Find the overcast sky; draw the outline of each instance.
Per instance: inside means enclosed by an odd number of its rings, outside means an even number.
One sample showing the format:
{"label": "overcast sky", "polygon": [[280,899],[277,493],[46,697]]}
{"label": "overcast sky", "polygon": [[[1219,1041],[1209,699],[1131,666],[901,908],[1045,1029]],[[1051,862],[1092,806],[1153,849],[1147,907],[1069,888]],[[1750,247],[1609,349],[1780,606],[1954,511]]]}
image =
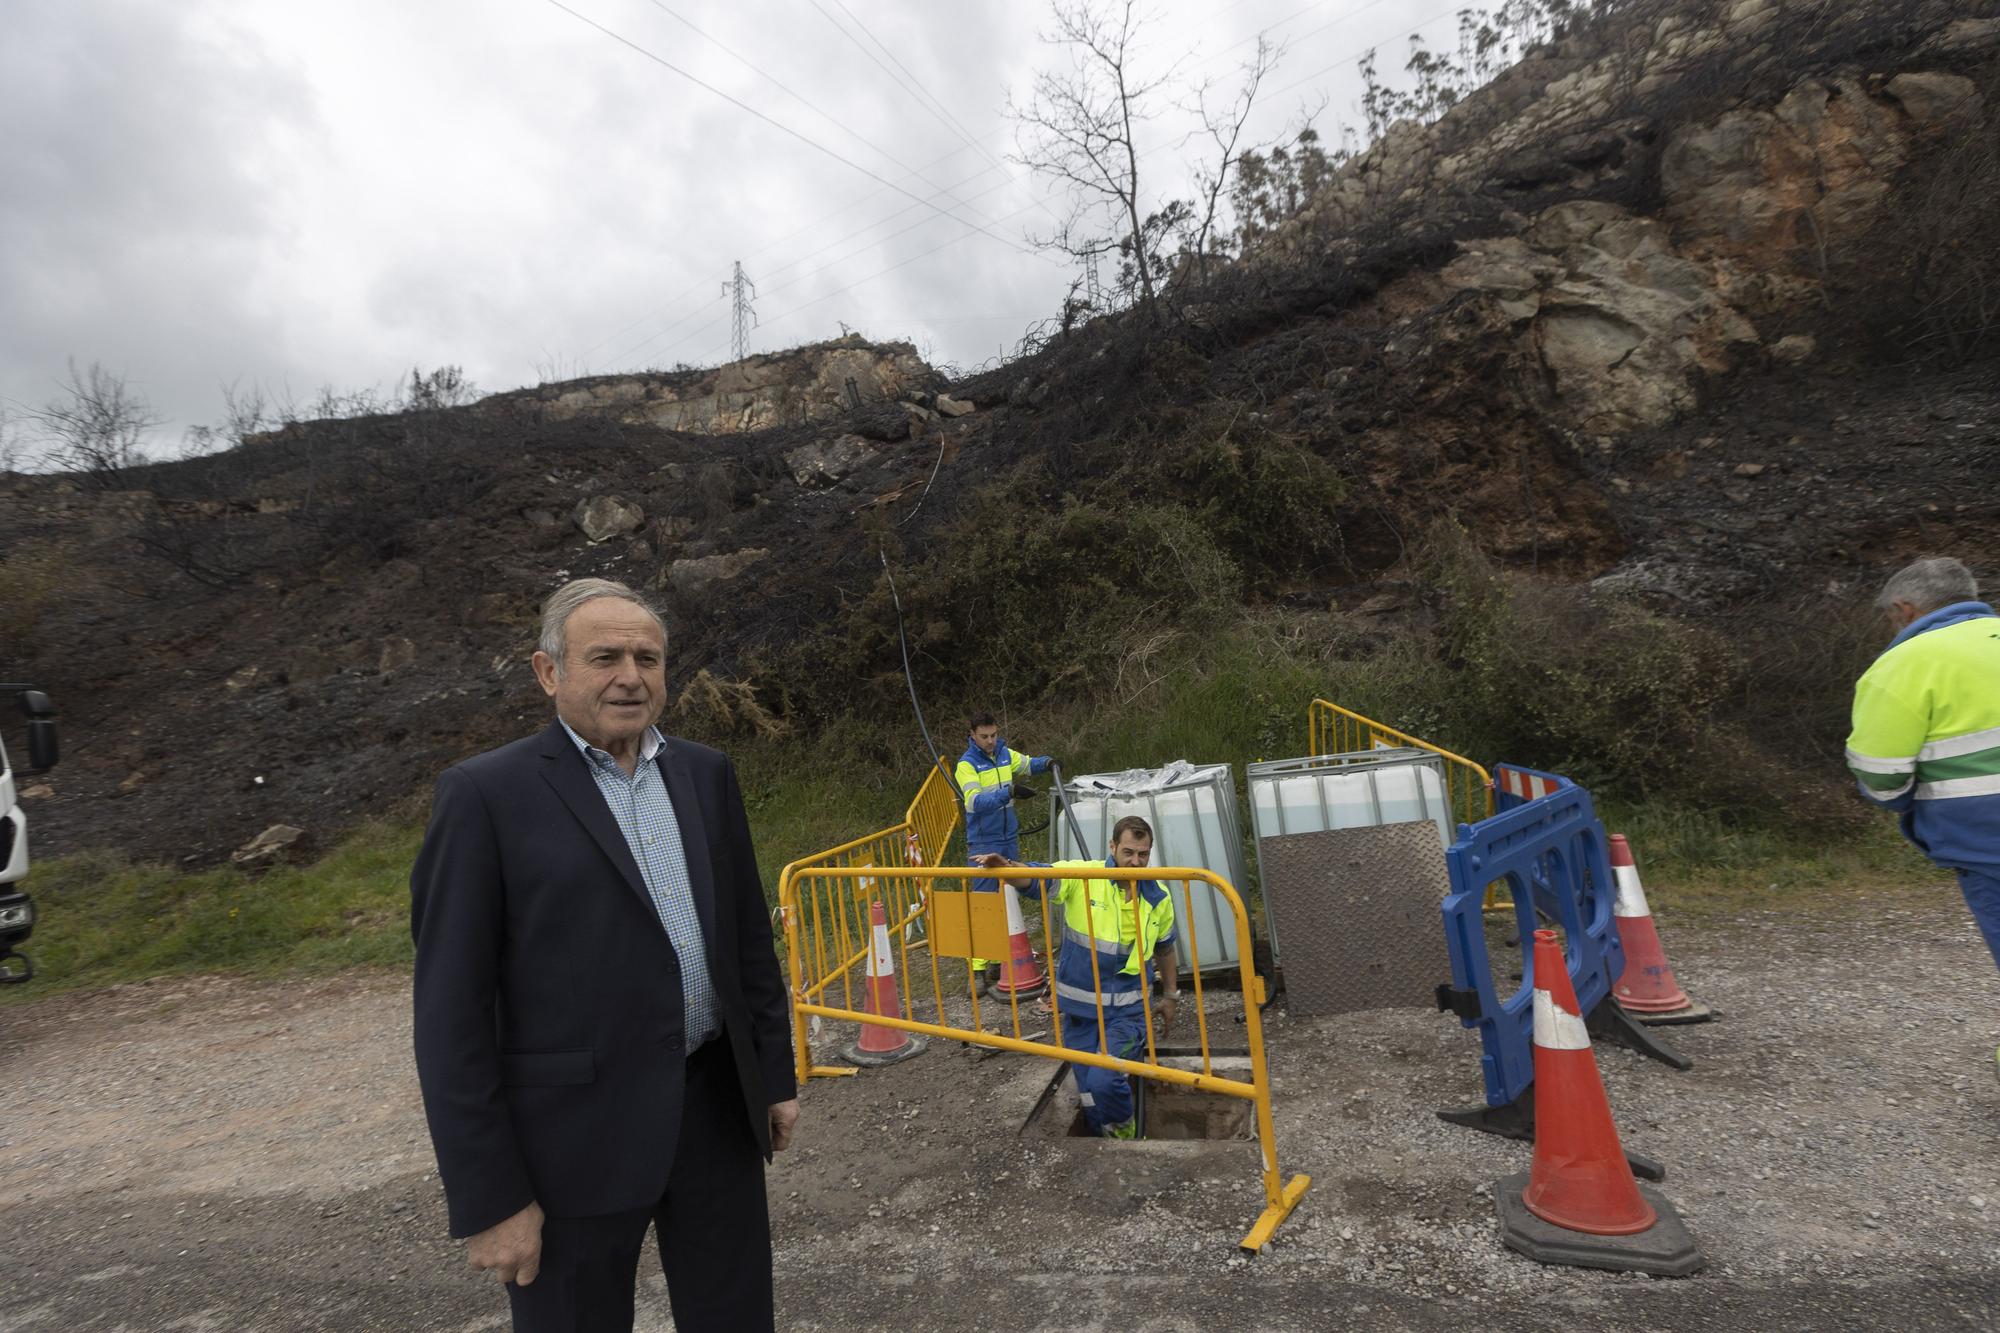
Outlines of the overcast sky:
{"label": "overcast sky", "polygon": [[[169,420],[156,442],[170,451],[186,427],[219,419],[225,382],[307,400],[322,386],[388,389],[413,366],[458,365],[487,392],[582,374],[728,360],[731,330],[722,285],[737,260],[757,285],[752,351],[838,336],[842,322],[874,339],[910,338],[936,362],[967,369],[1009,349],[1029,324],[1056,311],[1074,271],[1024,239],[1065,207],[1051,187],[1003,160],[1015,147],[1005,107],[1057,53],[1037,40],[1049,10],[1029,0],[561,0],[390,0],[9,0],[0,55],[0,396],[12,414],[52,398],[68,357],[117,370]],[[1199,5],[1161,2],[1141,38],[1139,64],[1226,80],[1262,33],[1289,44],[1251,131],[1270,139],[1322,100],[1321,130],[1357,120],[1355,56],[1379,44],[1384,68],[1400,68],[1410,29],[1449,46],[1462,0],[1238,0]],[[1168,108],[1142,135],[1154,203],[1186,188],[1185,118]],[[843,163],[663,65],[664,60],[849,161]]]}

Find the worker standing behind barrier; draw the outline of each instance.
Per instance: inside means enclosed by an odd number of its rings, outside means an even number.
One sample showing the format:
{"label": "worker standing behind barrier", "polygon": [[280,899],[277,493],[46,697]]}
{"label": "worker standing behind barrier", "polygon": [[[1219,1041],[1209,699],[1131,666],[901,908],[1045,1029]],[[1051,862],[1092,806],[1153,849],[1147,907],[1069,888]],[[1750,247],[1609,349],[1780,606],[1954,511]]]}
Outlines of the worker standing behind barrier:
{"label": "worker standing behind barrier", "polygon": [[1917,561],[1891,577],[1875,604],[1887,613],[1895,636],[1857,684],[1846,756],[1863,794],[1874,803],[1901,813],[1904,834],[1938,865],[1955,871],[1967,903],[1995,959],[2000,964],[2000,617],[1983,601],[1971,572],[1956,559],[1938,558]]}
{"label": "worker standing behind barrier", "polygon": [[[1078,877],[1007,880],[1029,895],[1057,894],[1063,911],[1063,941],[1054,987],[1064,1047],[1142,1060],[1146,1046],[1144,994],[1156,965],[1162,977],[1162,998],[1157,1008],[1163,1030],[1171,1025],[1179,996],[1173,900],[1168,891],[1153,880],[1116,881]],[[1073,1071],[1087,1123],[1094,1134],[1127,1140],[1137,1136],[1136,1098],[1128,1075],[1078,1063]],[[1154,832],[1143,818],[1127,815],[1113,826],[1107,867],[1142,868],[1150,864]],[[1099,863],[1087,860],[1029,864],[991,853],[974,858],[974,864],[989,869],[1034,867],[1076,871],[1096,868]]]}
{"label": "worker standing behind barrier", "polygon": [[[1054,762],[1050,756],[1025,756],[1011,750],[999,733],[998,721],[990,711],[980,711],[971,715],[969,744],[955,767],[954,778],[964,804],[967,852],[974,866],[982,855],[996,855],[1016,860],[1020,857],[1019,822],[1012,805],[1017,796],[1016,781],[1021,774],[1038,775],[1047,771]],[[975,958],[967,960],[972,970],[986,982],[997,978],[999,964]],[[998,881],[982,880],[972,882],[975,891],[998,892]]]}

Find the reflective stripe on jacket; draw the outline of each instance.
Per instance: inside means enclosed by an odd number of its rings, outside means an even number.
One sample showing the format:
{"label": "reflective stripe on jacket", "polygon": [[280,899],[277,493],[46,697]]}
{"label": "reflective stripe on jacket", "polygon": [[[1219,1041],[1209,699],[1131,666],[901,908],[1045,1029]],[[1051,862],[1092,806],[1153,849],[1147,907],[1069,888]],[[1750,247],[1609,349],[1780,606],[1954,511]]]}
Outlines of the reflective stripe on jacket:
{"label": "reflective stripe on jacket", "polygon": [[[1061,930],[1063,943],[1054,980],[1058,1006],[1063,1013],[1095,1016],[1100,996],[1108,1018],[1124,1006],[1139,1006],[1151,975],[1151,960],[1156,951],[1175,942],[1175,917],[1172,896],[1153,879],[1123,882],[1095,878],[1067,877],[1032,880],[1024,891],[1029,897],[1055,893],[1062,907],[1059,920],[1052,915],[1051,928]],[[1108,859],[1102,862],[1083,860],[1057,862],[1047,868],[1059,870],[1095,869],[1116,864]],[[1128,885],[1136,885],[1137,909],[1127,894]]]}
{"label": "reflective stripe on jacket", "polygon": [[1897,636],[1857,683],[1846,761],[1868,800],[1903,814],[1904,833],[1938,864],[1951,868],[2000,866],[2000,618],[1983,602],[1959,602],[1921,616]]}
{"label": "reflective stripe on jacket", "polygon": [[974,854],[993,850],[1013,854],[1018,848],[1019,824],[1010,803],[1010,792],[1004,790],[1022,774],[1040,774],[1048,769],[1052,761],[1046,756],[1031,757],[1010,750],[1003,737],[990,757],[975,744],[969,744],[955,767],[954,778],[964,802],[968,851]]}

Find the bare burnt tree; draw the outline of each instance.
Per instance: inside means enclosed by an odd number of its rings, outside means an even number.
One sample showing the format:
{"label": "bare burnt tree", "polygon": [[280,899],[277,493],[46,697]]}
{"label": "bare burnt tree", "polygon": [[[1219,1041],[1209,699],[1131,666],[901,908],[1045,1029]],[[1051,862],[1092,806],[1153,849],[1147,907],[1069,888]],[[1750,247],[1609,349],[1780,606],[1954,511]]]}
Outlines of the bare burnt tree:
{"label": "bare burnt tree", "polygon": [[76,472],[88,484],[104,489],[115,489],[129,469],[146,461],[142,443],[147,432],[165,421],[154,414],[145,397],[127,385],[125,379],[94,361],[82,372],[71,357],[60,395],[29,415],[42,434],[47,459],[63,470]]}
{"label": "bare burnt tree", "polygon": [[1184,246],[1199,278],[1207,278],[1210,258],[1218,247],[1217,218],[1226,196],[1231,170],[1249,150],[1241,147],[1243,132],[1265,78],[1283,54],[1283,46],[1274,46],[1259,34],[1254,54],[1243,68],[1233,94],[1217,106],[1210,101],[1218,92],[1217,81],[1205,81],[1195,94],[1189,108],[1202,121],[1202,134],[1214,150],[1213,162],[1197,166],[1195,180],[1196,193]]}
{"label": "bare burnt tree", "polygon": [[1053,7],[1054,31],[1041,35],[1044,42],[1067,50],[1069,69],[1037,71],[1026,107],[1009,103],[1009,115],[1017,122],[1018,163],[1059,183],[1071,193],[1071,210],[1052,236],[1030,236],[1036,245],[1061,251],[1088,264],[1123,247],[1131,261],[1143,310],[1153,312],[1155,296],[1134,127],[1152,117],[1154,104],[1173,77],[1171,70],[1146,79],[1133,68],[1134,43],[1140,20],[1132,0],[1109,6],[1090,0],[1058,0]]}
{"label": "bare burnt tree", "polygon": [[[1173,270],[1168,251],[1177,247],[1182,262],[1204,272],[1226,229],[1217,227],[1245,125],[1265,76],[1275,64],[1280,51],[1261,40],[1234,93],[1222,98],[1214,82],[1189,90],[1171,66],[1155,74],[1141,69],[1137,38],[1148,20],[1130,0],[1054,0],[1054,27],[1042,40],[1066,53],[1069,68],[1038,71],[1026,106],[1008,103],[1017,127],[1017,162],[1054,181],[1070,198],[1070,210],[1052,235],[1029,237],[1034,244],[1066,253],[1089,267],[1106,255],[1118,257],[1117,288],[1150,319],[1156,316],[1161,287]],[[1199,117],[1203,128],[1195,133],[1215,148],[1216,161],[1195,170],[1191,198],[1170,197],[1156,207],[1148,201],[1160,197],[1141,174],[1136,132],[1176,93],[1183,108]]]}

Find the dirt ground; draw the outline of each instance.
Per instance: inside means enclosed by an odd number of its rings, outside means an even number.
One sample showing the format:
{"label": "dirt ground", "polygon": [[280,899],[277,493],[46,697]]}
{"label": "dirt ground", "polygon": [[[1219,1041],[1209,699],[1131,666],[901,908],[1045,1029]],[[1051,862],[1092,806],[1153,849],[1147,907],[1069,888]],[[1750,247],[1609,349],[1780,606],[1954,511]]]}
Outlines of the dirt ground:
{"label": "dirt ground", "polygon": [[[1760,915],[1719,930],[1669,925],[1680,980],[1721,1020],[1672,1034],[1697,1065],[1686,1073],[1603,1048],[1598,1055],[1625,1144],[1667,1164],[1665,1189],[1705,1247],[1707,1271],[1683,1281],[1540,1267],[1503,1249],[1497,1236],[1490,1182],[1526,1166],[1529,1148],[1441,1124],[1433,1110],[1478,1099],[1475,1038],[1446,1016],[1402,1010],[1306,1022],[1269,1011],[1281,1164],[1314,1180],[1299,1209],[1256,1258],[1235,1247],[1261,1206],[1250,1143],[1116,1145],[1019,1130],[1051,1072],[1045,1061],[936,1044],[917,1061],[807,1086],[804,1140],[770,1172],[782,1326],[804,1330],[964,1327],[1146,1329],[1993,1328],[2000,1305],[1999,979],[1956,899],[1945,889],[1871,919]],[[410,1060],[407,983],[375,975],[290,984],[171,980],[0,1009],[0,1330],[469,1330],[504,1327],[504,1299],[465,1270],[445,1227]],[[657,1268],[643,1282],[641,1328],[670,1328]]]}

